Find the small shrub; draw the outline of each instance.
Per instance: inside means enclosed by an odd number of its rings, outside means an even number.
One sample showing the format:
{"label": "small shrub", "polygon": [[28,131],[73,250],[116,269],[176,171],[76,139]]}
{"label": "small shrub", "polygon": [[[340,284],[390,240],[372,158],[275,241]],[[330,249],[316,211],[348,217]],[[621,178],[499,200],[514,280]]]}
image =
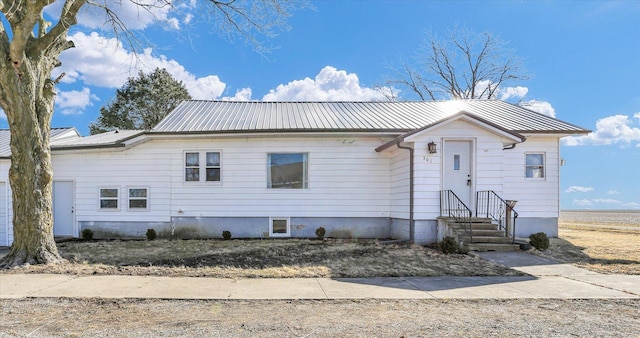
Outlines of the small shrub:
{"label": "small shrub", "polygon": [[222,238],[225,240],[230,240],[232,237],[231,232],[227,230],[224,230],[222,233]]}
{"label": "small shrub", "polygon": [[318,239],[320,240],[324,239],[326,233],[326,229],[323,227],[318,227],[315,231],[315,233]]}
{"label": "small shrub", "polygon": [[151,241],[156,239],[157,235],[156,231],[153,229],[148,229],[146,233],[147,240]]}
{"label": "small shrub", "polygon": [[538,250],[545,250],[549,248],[549,240],[547,236],[544,232],[538,232],[540,233],[531,234],[529,237],[529,242],[532,246]]}
{"label": "small shrub", "polygon": [[83,229],[81,232],[81,233],[83,240],[92,240],[94,235],[93,231],[89,229]]}
{"label": "small shrub", "polygon": [[458,244],[456,242],[455,238],[448,236],[443,238],[443,240],[439,243],[439,247],[443,254],[450,254],[457,253],[459,250]]}

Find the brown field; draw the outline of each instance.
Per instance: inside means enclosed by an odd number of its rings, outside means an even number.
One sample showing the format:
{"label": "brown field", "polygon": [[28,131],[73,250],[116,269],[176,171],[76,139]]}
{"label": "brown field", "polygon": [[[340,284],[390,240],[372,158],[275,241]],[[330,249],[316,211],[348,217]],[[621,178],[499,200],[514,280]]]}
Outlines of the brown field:
{"label": "brown field", "polygon": [[541,254],[560,261],[573,264],[596,272],[608,274],[625,274],[640,275],[640,211],[574,211],[566,212],[562,211],[559,228],[559,238],[550,239],[550,248]]}

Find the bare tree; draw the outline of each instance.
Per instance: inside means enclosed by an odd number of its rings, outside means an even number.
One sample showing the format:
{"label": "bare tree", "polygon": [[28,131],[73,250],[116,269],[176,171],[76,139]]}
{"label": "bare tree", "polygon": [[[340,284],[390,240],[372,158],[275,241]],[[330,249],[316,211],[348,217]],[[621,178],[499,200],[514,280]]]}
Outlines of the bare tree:
{"label": "bare tree", "polygon": [[[60,65],[59,57],[62,52],[75,46],[67,37],[69,29],[76,24],[79,11],[85,6],[93,6],[103,10],[115,33],[129,38],[133,36],[123,21],[118,18],[111,6],[117,5],[120,1],[102,0],[65,0],[55,23],[47,22],[42,14],[45,6],[52,4],[54,0],[0,0],[0,9],[3,16],[0,26],[0,106],[5,111],[11,134],[11,166],[9,170],[9,180],[13,195],[13,219],[14,239],[10,252],[0,263],[3,268],[29,263],[55,263],[62,260],[58,252],[53,238],[52,185],[53,172],[50,153],[50,124],[54,108],[55,87],[60,78],[51,79],[52,70]],[[274,28],[284,27],[293,10],[305,5],[296,0],[207,0],[197,4],[207,8],[209,16],[226,34],[239,35],[259,50],[263,47],[256,36],[271,36]],[[128,0],[146,10],[159,6],[173,6],[173,0],[142,1],[138,0]]]}
{"label": "bare tree", "polygon": [[443,41],[432,35],[425,44],[413,63],[404,62],[400,69],[395,69],[398,78],[387,81],[387,85],[405,87],[418,96],[420,100],[461,99],[496,99],[499,88],[510,81],[519,80],[524,80],[528,78],[523,72],[520,60],[506,47],[506,43],[491,33],[485,32],[479,34],[463,29],[456,28],[449,33],[448,40]]}

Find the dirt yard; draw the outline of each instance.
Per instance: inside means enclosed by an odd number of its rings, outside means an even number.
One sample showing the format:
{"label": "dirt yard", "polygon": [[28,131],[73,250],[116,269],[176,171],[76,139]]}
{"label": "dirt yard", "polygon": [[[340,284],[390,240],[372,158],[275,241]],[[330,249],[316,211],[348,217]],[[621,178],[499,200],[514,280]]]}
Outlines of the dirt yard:
{"label": "dirt yard", "polygon": [[445,255],[432,248],[403,244],[384,244],[375,240],[342,240],[273,239],[269,240],[166,240],[144,241],[74,241],[59,243],[59,252],[70,262],[51,266],[26,266],[8,270],[3,273],[57,273],[83,275],[90,274],[110,274],[242,278],[381,277],[417,276],[514,276],[522,273],[479,258],[462,254]]}

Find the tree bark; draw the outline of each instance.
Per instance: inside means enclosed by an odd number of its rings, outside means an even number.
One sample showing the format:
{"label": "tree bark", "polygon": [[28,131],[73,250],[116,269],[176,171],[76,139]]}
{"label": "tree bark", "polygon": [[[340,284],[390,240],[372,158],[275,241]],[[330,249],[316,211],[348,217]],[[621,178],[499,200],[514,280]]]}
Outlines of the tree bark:
{"label": "tree bark", "polygon": [[50,58],[25,58],[19,66],[3,64],[3,67],[14,67],[14,69],[2,69],[0,83],[2,90],[2,99],[5,110],[11,131],[11,166],[9,170],[9,180],[12,191],[14,240],[9,253],[0,263],[1,267],[11,267],[26,263],[35,264],[56,263],[62,261],[57,249],[53,235],[52,184],[53,173],[50,152],[50,123],[53,112],[55,94],[53,81],[48,78],[54,65]]}

